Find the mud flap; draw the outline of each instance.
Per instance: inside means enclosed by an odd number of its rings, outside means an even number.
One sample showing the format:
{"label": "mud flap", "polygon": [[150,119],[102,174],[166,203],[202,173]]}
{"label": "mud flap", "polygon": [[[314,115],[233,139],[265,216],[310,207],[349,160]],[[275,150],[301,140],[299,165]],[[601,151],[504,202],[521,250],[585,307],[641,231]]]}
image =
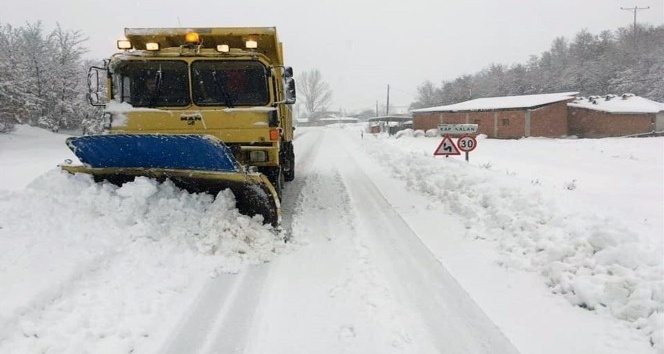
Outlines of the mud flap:
{"label": "mud flap", "polygon": [[162,181],[169,179],[177,186],[193,193],[205,192],[215,195],[222,190],[230,188],[236,198],[236,205],[241,213],[251,216],[258,214],[263,216],[264,222],[276,227],[280,222],[280,204],[276,191],[266,176],[259,173],[244,172],[235,159],[230,149],[215,137],[195,135],[162,135],[158,134],[124,135],[117,134],[67,138],[66,142],[68,146],[85,166],[61,165],[62,169],[71,173],[84,173],[93,175],[96,181],[106,180],[117,185],[131,181],[138,176],[150,177]]}

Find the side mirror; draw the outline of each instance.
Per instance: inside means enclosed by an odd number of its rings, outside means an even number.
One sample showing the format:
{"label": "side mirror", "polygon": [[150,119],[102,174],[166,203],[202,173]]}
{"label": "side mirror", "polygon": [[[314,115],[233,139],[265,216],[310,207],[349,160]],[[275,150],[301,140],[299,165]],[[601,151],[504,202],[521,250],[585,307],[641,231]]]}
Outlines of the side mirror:
{"label": "side mirror", "polygon": [[94,66],[89,68],[88,75],[88,87],[89,91],[87,96],[89,103],[93,106],[104,106],[106,103],[106,76],[107,68],[95,67]]}
{"label": "side mirror", "polygon": [[283,74],[285,78],[292,78],[293,76],[293,71],[292,67],[286,66],[288,67],[284,67],[284,74]]}
{"label": "side mirror", "polygon": [[[285,103],[288,104],[294,104],[296,101],[296,87],[295,80],[291,77],[285,77],[284,79],[285,93]],[[291,73],[292,75],[292,70]]]}

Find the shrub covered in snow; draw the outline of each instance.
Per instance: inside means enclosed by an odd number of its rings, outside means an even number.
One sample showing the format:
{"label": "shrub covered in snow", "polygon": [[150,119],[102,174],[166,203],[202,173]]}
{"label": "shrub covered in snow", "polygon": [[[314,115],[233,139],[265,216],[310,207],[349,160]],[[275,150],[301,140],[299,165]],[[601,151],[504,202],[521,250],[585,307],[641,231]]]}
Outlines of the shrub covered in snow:
{"label": "shrub covered in snow", "polygon": [[395,138],[398,139],[404,137],[413,137],[414,133],[413,129],[404,129],[399,131],[395,134]]}

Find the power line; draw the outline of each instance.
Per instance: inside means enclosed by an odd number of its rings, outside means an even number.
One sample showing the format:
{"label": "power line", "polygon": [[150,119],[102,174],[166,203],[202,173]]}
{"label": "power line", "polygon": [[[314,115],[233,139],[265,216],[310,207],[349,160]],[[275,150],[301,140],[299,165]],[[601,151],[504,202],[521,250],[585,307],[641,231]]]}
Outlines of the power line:
{"label": "power line", "polygon": [[637,36],[637,11],[650,9],[650,7],[649,6],[645,7],[638,7],[636,6],[632,8],[627,8],[621,7],[620,9],[622,10],[633,11],[634,21],[633,27],[634,35],[635,47],[638,41]]}

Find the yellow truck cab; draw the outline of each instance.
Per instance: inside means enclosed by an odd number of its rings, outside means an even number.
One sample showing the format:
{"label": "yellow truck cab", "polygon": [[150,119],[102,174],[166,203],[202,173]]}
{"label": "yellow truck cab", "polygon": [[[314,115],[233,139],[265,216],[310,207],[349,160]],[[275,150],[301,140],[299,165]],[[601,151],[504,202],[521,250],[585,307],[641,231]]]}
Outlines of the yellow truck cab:
{"label": "yellow truck cab", "polygon": [[[168,149],[173,154],[167,154],[154,147],[144,150],[143,145],[149,145],[144,134],[162,142],[172,136],[204,136],[207,141],[214,139],[223,149],[218,156],[230,155],[226,163],[234,166],[232,171],[224,167],[208,167],[204,164],[194,168],[199,178],[212,170],[222,171],[230,177],[213,177],[220,188],[224,187],[223,181],[244,178],[244,189],[263,182],[246,182],[248,174],[257,173],[264,175],[272,186],[265,187],[269,194],[276,193],[275,203],[278,210],[283,182],[294,180],[294,166],[292,106],[295,102],[295,85],[292,69],[284,65],[282,46],[274,27],[248,27],[228,28],[213,27],[209,28],[125,28],[125,38],[116,42],[121,52],[113,55],[102,68],[90,68],[90,103],[104,107],[104,135],[115,135],[127,137],[128,141],[114,143],[101,152],[101,139],[68,143],[73,151],[88,149],[88,156],[79,156],[85,166],[62,166],[66,171],[89,173],[100,179],[112,179],[121,175],[120,182],[138,175],[147,175],[181,180],[185,187],[206,185],[206,179],[191,181],[183,176],[191,170],[190,164],[153,163],[146,160],[161,159],[172,161],[193,147],[191,138],[188,142],[164,143],[158,149]],[[139,161],[127,166],[114,161],[126,159],[128,155],[144,155],[145,164]],[[120,155],[112,162],[92,163],[102,158],[107,159],[109,154]],[[202,160],[208,158],[199,153],[191,159]],[[138,146],[130,149],[126,145]]]}

